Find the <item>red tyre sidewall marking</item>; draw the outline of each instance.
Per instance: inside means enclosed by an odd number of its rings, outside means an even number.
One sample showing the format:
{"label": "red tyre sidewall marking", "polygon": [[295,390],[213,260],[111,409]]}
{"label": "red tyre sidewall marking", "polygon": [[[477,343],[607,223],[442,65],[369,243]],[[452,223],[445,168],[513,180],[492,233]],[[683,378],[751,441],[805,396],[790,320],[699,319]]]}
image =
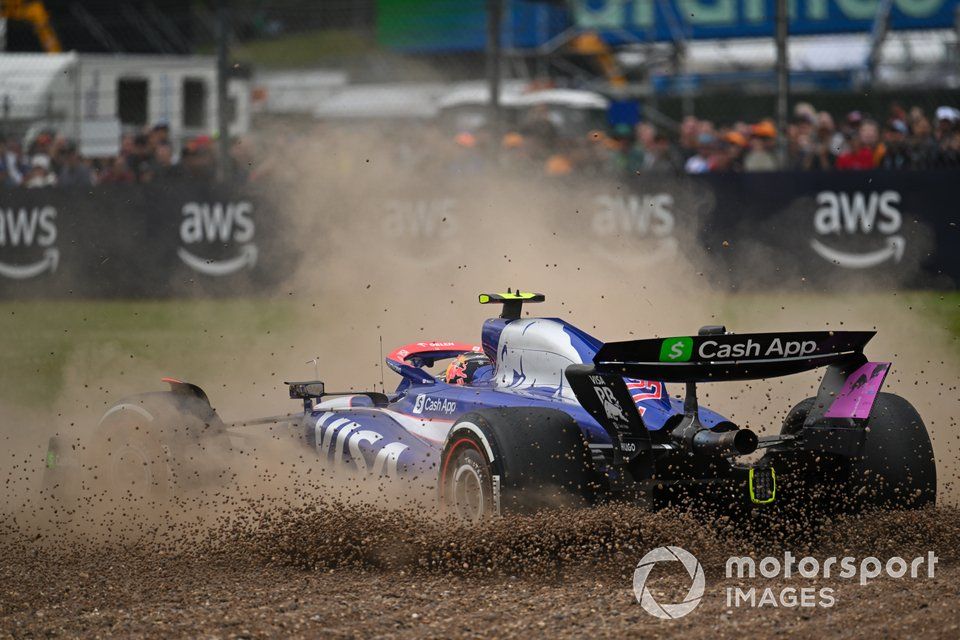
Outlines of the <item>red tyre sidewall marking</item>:
{"label": "red tyre sidewall marking", "polygon": [[485,459],[487,459],[474,440],[468,437],[463,437],[453,443],[443,463],[441,471],[440,498],[442,503],[447,481],[446,473],[448,465],[458,447],[463,444],[468,445],[478,452]]}

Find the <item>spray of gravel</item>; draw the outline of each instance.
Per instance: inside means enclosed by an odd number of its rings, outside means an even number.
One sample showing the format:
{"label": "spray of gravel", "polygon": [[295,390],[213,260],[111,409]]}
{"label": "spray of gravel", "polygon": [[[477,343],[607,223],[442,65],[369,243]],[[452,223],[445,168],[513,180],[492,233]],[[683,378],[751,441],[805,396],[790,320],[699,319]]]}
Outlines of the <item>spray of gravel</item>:
{"label": "spray of gravel", "polygon": [[[695,241],[696,210],[676,211],[675,245],[608,229],[600,212],[575,209],[556,195],[555,183],[505,178],[472,180],[470,190],[454,190],[437,199],[420,195],[408,185],[428,182],[381,161],[373,142],[341,144],[333,154],[322,140],[308,138],[297,157],[326,181],[298,179],[279,197],[302,264],[279,291],[296,321],[280,332],[266,327],[254,343],[230,340],[232,319],[198,314],[190,347],[208,355],[204,366],[181,375],[204,385],[225,421],[294,410],[283,397],[282,379],[314,377],[309,360],[318,355],[319,376],[335,388],[377,388],[383,375],[389,389],[392,375],[381,370],[383,350],[418,339],[477,341],[480,319],[492,314],[474,304],[476,292],[516,287],[548,293],[548,302],[532,312],[564,318],[606,339],[692,333],[702,324],[724,324],[736,331],[830,328],[876,328],[880,333],[869,354],[895,363],[888,387],[913,401],[931,429],[939,469],[941,504],[957,504],[957,347],[936,320],[938,311],[914,309],[915,298],[905,294],[829,295],[803,289],[782,294],[729,294],[710,277],[706,250]],[[44,444],[35,437],[28,448],[16,447],[6,481],[22,499],[3,539],[21,545],[28,529],[46,544],[70,539],[69,553],[95,553],[114,546],[239,562],[252,560],[317,569],[340,567],[505,574],[585,564],[620,568],[658,544],[680,544],[704,560],[729,556],[733,549],[767,547],[798,539],[796,531],[765,529],[759,538],[728,522],[698,513],[648,513],[632,505],[612,504],[574,517],[565,512],[518,516],[470,529],[435,519],[423,497],[391,486],[362,487],[355,478],[333,476],[281,428],[251,428],[225,454],[224,483],[161,502],[139,501],[98,485],[76,509],[57,507],[35,491]],[[112,352],[93,344],[68,366],[56,416],[5,409],[6,423],[56,424],[61,429],[94,422],[110,402],[171,371],[159,352],[148,364],[130,363],[121,347]],[[818,379],[811,375],[740,385],[726,383],[704,390],[703,402],[761,433],[775,431],[791,405],[814,392]],[[910,542],[956,549],[957,512],[949,507],[916,515],[893,513],[826,524],[831,535],[811,537],[810,545],[844,544],[865,550],[884,543],[884,533],[896,528]],[[90,467],[95,473],[105,462],[90,450]],[[584,241],[584,236],[605,229],[602,243]],[[713,250],[738,251],[736,238]],[[599,192],[617,192],[618,184],[603,184]]]}
{"label": "spray of gravel", "polygon": [[[548,293],[548,302],[530,313],[562,317],[600,337],[610,339],[690,333],[705,324],[723,324],[736,331],[866,328],[879,331],[869,354],[896,363],[887,387],[909,398],[924,416],[932,433],[941,481],[940,504],[956,505],[957,414],[957,344],[935,320],[955,310],[915,309],[916,298],[901,294],[832,295],[788,283],[785,294],[733,294],[712,283],[707,248],[696,244],[697,211],[681,211],[673,235],[684,251],[663,256],[661,243],[615,230],[598,242],[583,241],[606,228],[602,210],[580,210],[554,197],[554,183],[519,180],[475,181],[470,190],[443,198],[442,205],[409,194],[394,172],[358,155],[352,167],[362,198],[325,205],[310,236],[316,244],[290,289],[311,300],[308,312],[318,326],[333,314],[340,320],[317,339],[325,362],[322,377],[349,385],[369,385],[381,338],[387,349],[416,339],[476,341],[481,312],[473,303],[476,292],[518,287]],[[230,521],[225,545],[219,535],[205,541],[210,547],[256,556],[259,551],[271,562],[318,569],[348,567],[465,573],[469,575],[554,572],[565,567],[590,565],[620,572],[651,547],[674,543],[691,550],[708,566],[715,566],[732,553],[791,548],[867,550],[951,548],[956,537],[957,514],[953,507],[913,515],[893,512],[827,522],[813,530],[808,522],[782,522],[753,528],[699,511],[650,513],[629,504],[613,504],[575,515],[563,512],[511,517],[467,530],[397,504],[359,505],[347,501],[274,512],[265,526],[262,514]],[[704,389],[704,402],[730,415],[736,422],[765,433],[775,432],[792,405],[815,392],[819,379],[815,374],[746,384],[725,383]],[[305,184],[294,193],[299,203],[334,201],[325,185]],[[739,251],[735,237],[711,250]],[[600,192],[616,193],[619,185],[605,184]],[[924,326],[924,340],[917,340],[917,326]],[[351,360],[362,365],[343,368]]]}

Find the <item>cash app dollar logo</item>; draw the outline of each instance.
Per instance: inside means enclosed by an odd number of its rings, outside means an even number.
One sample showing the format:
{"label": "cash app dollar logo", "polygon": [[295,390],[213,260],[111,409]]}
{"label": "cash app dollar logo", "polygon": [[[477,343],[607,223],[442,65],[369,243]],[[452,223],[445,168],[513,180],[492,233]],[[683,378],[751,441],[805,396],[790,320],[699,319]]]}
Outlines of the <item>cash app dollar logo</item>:
{"label": "cash app dollar logo", "polygon": [[678,338],[669,338],[663,340],[660,352],[660,362],[682,362],[689,361],[692,354],[693,340],[689,337],[680,337]]}

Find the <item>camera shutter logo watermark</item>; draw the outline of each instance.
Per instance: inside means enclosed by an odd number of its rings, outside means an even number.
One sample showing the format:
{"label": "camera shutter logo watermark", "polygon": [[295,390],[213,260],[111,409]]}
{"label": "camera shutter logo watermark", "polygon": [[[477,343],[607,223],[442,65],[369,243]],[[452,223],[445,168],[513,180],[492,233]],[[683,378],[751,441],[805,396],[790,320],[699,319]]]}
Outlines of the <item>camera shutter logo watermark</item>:
{"label": "camera shutter logo watermark", "polygon": [[[663,619],[681,618],[692,612],[699,604],[703,596],[705,588],[705,577],[703,569],[696,557],[680,547],[668,546],[654,549],[647,553],[639,562],[634,572],[633,585],[635,596],[643,608],[650,614]],[[670,562],[679,561],[684,567],[693,582],[682,601],[678,603],[662,604],[657,601],[647,587],[647,580],[654,565],[659,562]]]}

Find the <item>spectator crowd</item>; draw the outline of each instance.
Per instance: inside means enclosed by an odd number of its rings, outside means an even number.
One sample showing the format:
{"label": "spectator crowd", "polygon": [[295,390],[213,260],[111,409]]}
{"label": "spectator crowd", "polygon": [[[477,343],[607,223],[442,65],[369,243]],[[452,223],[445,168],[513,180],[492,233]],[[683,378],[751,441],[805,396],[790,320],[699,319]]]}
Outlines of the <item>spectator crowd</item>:
{"label": "spectator crowd", "polygon": [[858,111],[850,112],[837,122],[829,112],[815,110],[808,102],[796,105],[786,132],[786,163],[781,167],[778,131],[772,119],[754,123],[738,122],[721,126],[711,121],[690,116],[683,119],[673,136],[646,121],[634,127],[622,123],[605,132],[593,131],[584,139],[564,139],[561,132],[552,132],[544,122],[531,122],[502,138],[502,154],[522,156],[541,167],[544,174],[550,176],[599,173],[613,174],[758,172],[780,170],[811,171],[883,169],[890,170],[960,168],[960,111],[950,106],[940,106],[930,119],[919,106],[906,110],[894,104],[886,118],[879,120]]}
{"label": "spectator crowd", "polygon": [[[9,137],[0,137],[0,187],[40,188],[57,186],[64,187],[91,187],[96,185],[149,183],[185,179],[207,181],[215,178],[217,166],[216,141],[209,136],[202,135],[190,138],[177,153],[171,140],[168,124],[159,123],[141,132],[124,134],[120,140],[119,152],[116,156],[103,158],[84,158],[75,142],[51,130],[42,131],[26,143]],[[231,151],[232,175],[242,181],[249,177],[248,144],[244,139],[233,140]]]}
{"label": "spectator crowd", "polygon": [[[281,182],[309,179],[323,173],[357,169],[347,158],[360,152],[368,164],[371,158],[405,169],[407,174],[468,174],[493,168],[521,175],[557,177],[777,171],[916,170],[960,167],[960,109],[942,105],[929,115],[917,106],[908,110],[894,104],[882,119],[855,110],[839,119],[804,102],[796,105],[786,131],[786,164],[780,162],[778,131],[772,120],[720,124],[688,115],[674,127],[658,127],[647,121],[582,134],[562,129],[545,113],[532,108],[512,131],[494,135],[487,129],[447,132],[432,124],[395,127],[369,124],[349,126],[333,122],[319,123],[309,132],[279,129],[255,154],[249,140],[242,137],[231,142],[228,173],[236,182],[248,182],[269,176]],[[176,149],[167,125],[162,122],[143,131],[123,135],[115,158],[83,158],[75,143],[54,131],[43,131],[28,141],[0,137],[0,186],[19,188],[68,187],[162,182],[183,179],[208,182],[217,176],[217,141],[209,136],[192,137]]]}

